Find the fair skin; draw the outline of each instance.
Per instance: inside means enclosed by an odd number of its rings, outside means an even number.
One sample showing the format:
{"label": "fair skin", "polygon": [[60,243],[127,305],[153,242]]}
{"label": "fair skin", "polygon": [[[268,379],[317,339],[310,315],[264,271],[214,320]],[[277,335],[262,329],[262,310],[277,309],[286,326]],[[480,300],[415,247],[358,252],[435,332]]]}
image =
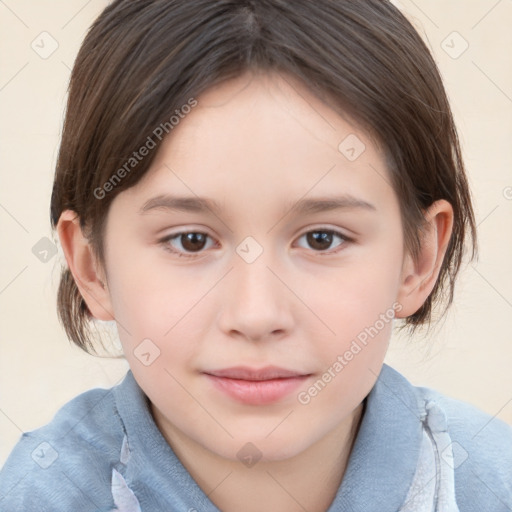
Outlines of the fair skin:
{"label": "fair skin", "polygon": [[[340,484],[362,416],[364,400],[381,370],[393,324],[389,321],[308,404],[299,402],[297,393],[307,391],[349,347],[358,334],[399,303],[395,317],[404,318],[418,310],[434,287],[451,232],[454,214],[449,203],[437,200],[425,213],[427,228],[419,257],[415,262],[405,250],[398,198],[390,186],[382,154],[366,134],[315,97],[290,77],[244,75],[208,91],[198,98],[198,104],[172,132],[159,151],[150,171],[137,185],[116,196],[109,210],[105,235],[105,266],[99,265],[71,210],[63,213],[57,229],[69,267],[94,318],[116,321],[123,350],[137,381],[149,398],[156,424],[185,467],[216,506],[225,511],[324,511],[330,505]],[[215,388],[203,371],[240,365],[260,368],[272,364],[308,375],[298,389],[275,402],[262,405],[241,403]],[[138,212],[149,199],[164,194],[211,198],[219,203],[220,211],[193,212],[156,208]],[[373,209],[351,205],[337,210],[296,213],[289,206],[297,200],[349,195],[373,205]],[[337,147],[349,134],[356,134],[367,148],[352,162]],[[160,351],[160,356],[146,367],[133,352],[147,337]],[[250,235],[264,251],[249,264],[236,249]],[[257,447],[263,458],[249,468],[236,455],[249,442]],[[182,232],[207,233],[206,241],[188,245],[185,236],[162,242],[162,238]],[[327,242],[318,243],[306,233],[336,231]]]}

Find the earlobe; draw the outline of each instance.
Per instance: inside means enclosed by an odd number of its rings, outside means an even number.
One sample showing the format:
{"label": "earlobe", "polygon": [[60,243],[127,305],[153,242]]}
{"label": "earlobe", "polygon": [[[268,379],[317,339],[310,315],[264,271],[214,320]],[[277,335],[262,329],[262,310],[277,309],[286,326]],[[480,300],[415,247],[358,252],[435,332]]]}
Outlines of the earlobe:
{"label": "earlobe", "polygon": [[69,268],[92,316],[100,320],[110,321],[114,319],[113,310],[109,293],[105,279],[89,242],[82,232],[77,214],[69,209],[61,214],[56,230]]}
{"label": "earlobe", "polygon": [[401,312],[395,316],[399,318],[405,318],[415,313],[423,305],[435,286],[451,237],[453,225],[453,208],[447,200],[438,200],[431,205],[424,214],[426,223],[424,233],[421,240],[421,247],[417,258],[415,260],[409,253],[405,255],[401,276],[401,282],[397,299],[402,305]]}

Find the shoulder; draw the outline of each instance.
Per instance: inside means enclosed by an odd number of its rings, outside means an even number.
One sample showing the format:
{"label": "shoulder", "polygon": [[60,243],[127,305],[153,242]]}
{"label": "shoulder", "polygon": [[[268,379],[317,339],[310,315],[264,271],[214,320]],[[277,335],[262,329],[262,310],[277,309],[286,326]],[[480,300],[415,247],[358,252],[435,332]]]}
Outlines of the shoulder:
{"label": "shoulder", "polygon": [[[453,460],[447,457],[445,462],[453,466],[456,498],[461,512],[477,510],[481,512],[489,511],[496,512],[512,510],[512,427],[497,417],[489,415],[471,404],[445,395],[436,390],[426,387],[414,386],[406,381],[413,388],[419,402],[435,404],[443,415],[442,422],[450,438]],[[441,447],[441,456],[445,447]]]}
{"label": "shoulder", "polygon": [[9,456],[0,473],[0,509],[5,510],[43,511],[78,510],[94,509],[108,511],[114,507],[110,490],[112,470],[118,461],[123,439],[123,424],[117,412],[112,389],[98,389],[87,391],[77,396],[60,408],[50,423],[37,429],[23,434]]}

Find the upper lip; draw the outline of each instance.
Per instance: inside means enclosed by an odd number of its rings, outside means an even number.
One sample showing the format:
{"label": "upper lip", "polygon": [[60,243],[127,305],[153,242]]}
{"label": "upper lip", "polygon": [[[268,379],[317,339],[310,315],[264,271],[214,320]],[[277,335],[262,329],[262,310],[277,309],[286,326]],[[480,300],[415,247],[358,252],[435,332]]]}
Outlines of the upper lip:
{"label": "upper lip", "polygon": [[287,378],[304,376],[309,374],[274,366],[269,366],[257,369],[244,366],[239,366],[216,370],[211,370],[204,372],[210,375],[227,378],[243,380],[252,380],[256,381],[261,380],[268,380],[282,378]]}

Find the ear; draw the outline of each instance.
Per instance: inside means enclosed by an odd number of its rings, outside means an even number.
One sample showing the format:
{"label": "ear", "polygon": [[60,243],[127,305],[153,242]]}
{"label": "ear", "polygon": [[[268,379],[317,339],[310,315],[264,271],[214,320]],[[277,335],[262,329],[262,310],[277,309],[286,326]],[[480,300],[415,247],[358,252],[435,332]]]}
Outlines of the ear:
{"label": "ear", "polygon": [[406,253],[402,266],[401,279],[397,301],[404,307],[396,314],[396,318],[405,318],[413,314],[423,305],[435,286],[452,233],[453,221],[453,208],[447,200],[437,200],[424,213],[426,225],[421,240],[421,247],[418,257],[415,261],[410,253]]}
{"label": "ear", "polygon": [[88,240],[84,235],[80,226],[78,216],[74,211],[66,210],[61,215],[56,228],[67,263],[79,290],[94,318],[107,321],[114,319],[113,310],[105,276]]}

